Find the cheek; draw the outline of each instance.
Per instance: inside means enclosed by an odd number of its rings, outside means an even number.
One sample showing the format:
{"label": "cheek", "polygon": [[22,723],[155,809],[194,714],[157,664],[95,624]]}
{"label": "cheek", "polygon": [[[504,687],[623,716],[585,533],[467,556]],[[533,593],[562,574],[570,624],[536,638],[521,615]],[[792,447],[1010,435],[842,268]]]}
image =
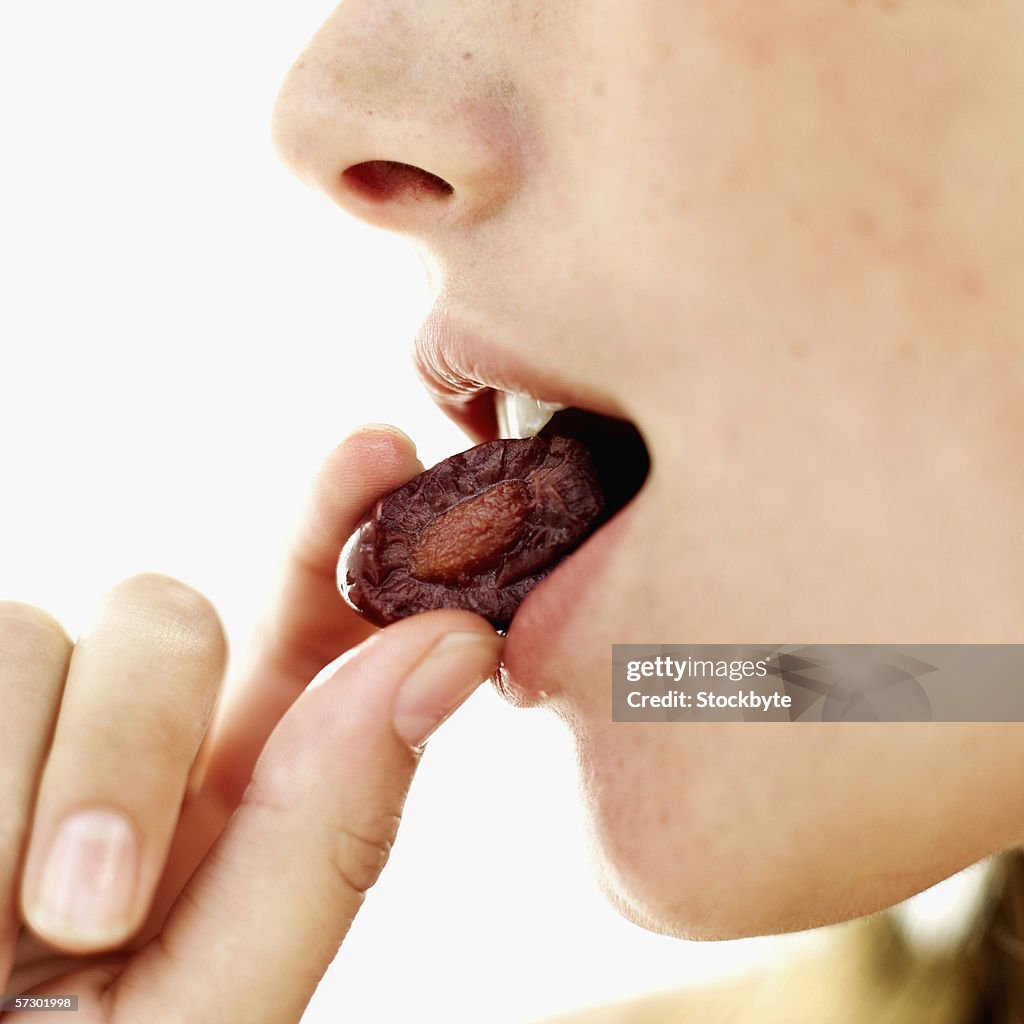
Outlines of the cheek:
{"label": "cheek", "polygon": [[[828,344],[837,324],[852,324],[849,335],[862,351],[867,338],[887,350],[898,344],[930,346],[964,326],[964,310],[1016,287],[1009,251],[1020,252],[1020,227],[1005,214],[1019,169],[1019,122],[1006,97],[1018,94],[1016,58],[994,43],[991,28],[949,5],[900,5],[899,13],[886,14],[880,4],[645,2],[612,6],[581,25],[593,61],[566,83],[572,127],[555,164],[572,168],[563,181],[587,181],[587,188],[563,195],[561,205],[598,225],[581,236],[573,266],[586,274],[589,253],[607,252],[624,287],[601,301],[639,332],[656,336],[672,321],[674,340],[689,348],[726,346],[734,361],[780,354],[771,337],[800,349]],[[602,294],[593,280],[582,294]]]}
{"label": "cheek", "polygon": [[1005,758],[1023,739],[1021,725],[899,725],[899,744],[888,726],[759,726],[755,724],[647,725],[604,724],[579,720],[578,751],[604,889],[619,911],[648,929],[687,938],[717,939],[806,929],[872,913],[906,898],[1021,837],[1023,822],[1006,823],[1005,806],[1020,805],[1021,785],[1005,781]]}

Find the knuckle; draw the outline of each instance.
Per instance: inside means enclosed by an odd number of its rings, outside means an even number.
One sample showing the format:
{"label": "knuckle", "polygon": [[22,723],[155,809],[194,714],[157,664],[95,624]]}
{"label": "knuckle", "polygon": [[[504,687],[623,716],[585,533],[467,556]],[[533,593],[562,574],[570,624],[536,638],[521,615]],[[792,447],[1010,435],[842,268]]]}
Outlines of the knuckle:
{"label": "knuckle", "polygon": [[18,601],[0,601],[0,656],[26,657],[51,656],[53,651],[68,652],[73,645],[66,631],[57,619],[43,609]]}
{"label": "knuckle", "polygon": [[396,815],[383,815],[376,819],[363,823],[357,828],[340,824],[336,829],[332,850],[332,864],[344,886],[360,896],[366,893],[376,882],[388,861],[397,831],[399,820]]}
{"label": "knuckle", "polygon": [[[324,824],[320,842],[325,847],[324,852],[340,883],[342,891],[351,893],[360,898],[376,883],[389,858],[400,822],[400,815],[380,813],[375,815],[368,815],[357,821],[328,822]],[[303,808],[295,799],[296,780],[287,769],[278,770],[276,766],[261,760],[243,797],[243,804],[279,821],[295,820],[303,816]]]}
{"label": "knuckle", "polygon": [[162,637],[178,652],[191,649],[206,651],[213,650],[222,656],[226,648],[226,640],[219,615],[209,599],[190,586],[174,578],[155,573],[143,573],[128,578],[115,585],[110,592],[110,600],[117,605],[125,604],[131,611],[132,616],[150,621]]}

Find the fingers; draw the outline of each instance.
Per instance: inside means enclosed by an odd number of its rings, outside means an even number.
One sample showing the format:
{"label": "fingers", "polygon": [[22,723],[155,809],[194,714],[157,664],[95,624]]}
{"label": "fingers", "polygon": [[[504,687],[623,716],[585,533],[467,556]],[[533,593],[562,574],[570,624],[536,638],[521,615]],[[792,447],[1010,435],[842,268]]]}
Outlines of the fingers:
{"label": "fingers", "polygon": [[73,644],[61,626],[45,612],[31,606],[10,602],[0,602],[0,698],[4,707],[0,719],[0,793],[5,804],[0,819],[0,992],[6,991],[5,982],[9,974],[20,925],[17,883],[22,854],[29,830],[35,790],[50,741]]}
{"label": "fingers", "polygon": [[297,1021],[388,856],[418,756],[417,745],[497,666],[501,642],[486,622],[468,613],[442,611],[412,617],[382,631],[322,674],[322,684],[307,689],[285,716],[266,745],[243,801],[169,916],[159,940],[146,947],[108,993],[118,1020],[156,1020],[162,1006],[178,1005],[187,986],[192,1024],[218,1021],[225,1005],[232,1005],[232,1018],[256,1024]]}
{"label": "fingers", "polygon": [[87,952],[120,944],[142,923],[163,866],[192,763],[208,724],[225,667],[226,645],[219,619],[204,597],[179,581],[156,575],[141,575],[120,583],[108,593],[93,624],[78,641],[71,658],[51,751],[42,775],[21,887],[22,913],[39,936],[69,952]]}
{"label": "fingers", "polygon": [[201,774],[206,791],[221,800],[225,808],[234,808],[248,784],[257,756],[277,722],[303,689],[322,667],[369,635],[373,629],[344,602],[339,593],[336,580],[338,556],[344,544],[377,499],[423,470],[410,440],[394,427],[372,426],[358,429],[333,450],[318,474],[286,560],[274,602],[265,617],[252,659],[240,675],[239,684],[219,711],[207,745],[208,758]]}

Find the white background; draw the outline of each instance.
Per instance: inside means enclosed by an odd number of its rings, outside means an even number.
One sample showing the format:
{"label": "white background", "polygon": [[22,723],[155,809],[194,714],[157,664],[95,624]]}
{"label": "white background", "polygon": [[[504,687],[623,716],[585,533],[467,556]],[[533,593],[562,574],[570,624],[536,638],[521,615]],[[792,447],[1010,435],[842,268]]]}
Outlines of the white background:
{"label": "white background", "polygon": [[[235,0],[181,0],[171,6],[109,0],[5,3],[0,14],[0,88],[3,134],[0,174],[0,596],[33,602],[53,611],[75,636],[102,590],[124,576],[149,569],[179,577],[207,594],[219,608],[236,655],[244,647],[310,479],[325,454],[355,425],[373,421],[395,422],[414,438],[427,465],[467,445],[420,392],[408,360],[409,343],[430,302],[422,269],[406,244],[355,223],[286,175],[269,146],[268,116],[280,78],[333,5],[323,0],[257,4]],[[396,854],[307,1012],[306,1022],[442,1019],[451,1024],[520,1024],[560,1010],[719,976],[786,952],[793,939],[698,945],[651,936],[620,920],[602,899],[591,876],[568,739],[543,712],[513,712],[484,688],[434,740],[412,793]]]}

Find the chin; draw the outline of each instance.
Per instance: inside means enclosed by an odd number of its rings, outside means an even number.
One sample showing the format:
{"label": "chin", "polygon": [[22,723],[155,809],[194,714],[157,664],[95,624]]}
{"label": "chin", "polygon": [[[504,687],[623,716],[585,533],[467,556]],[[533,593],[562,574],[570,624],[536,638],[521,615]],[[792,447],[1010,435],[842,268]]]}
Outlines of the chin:
{"label": "chin", "polygon": [[633,837],[595,834],[593,850],[598,884],[606,900],[624,919],[650,932],[691,941],[717,941],[787,933],[829,925],[882,910],[888,903],[849,902],[849,894],[821,893],[821,902],[809,903],[810,894],[803,889],[800,879],[782,865],[773,870],[753,864],[754,858],[718,858],[710,850],[703,864],[693,854],[672,858],[654,839],[650,853],[638,852]]}
{"label": "chin", "polygon": [[[877,872],[850,850],[816,843],[799,822],[802,809],[768,801],[760,820],[746,807],[747,795],[733,795],[739,782],[720,766],[728,760],[729,746],[706,733],[696,736],[690,756],[677,754],[673,777],[665,777],[665,751],[659,747],[659,735],[625,723],[588,733],[577,721],[574,731],[598,884],[611,905],[626,919],[652,932],[689,940],[723,940],[792,932],[833,924],[880,911],[943,879],[965,865],[904,865],[904,870]],[[745,788],[748,795],[764,781],[747,777]]]}

